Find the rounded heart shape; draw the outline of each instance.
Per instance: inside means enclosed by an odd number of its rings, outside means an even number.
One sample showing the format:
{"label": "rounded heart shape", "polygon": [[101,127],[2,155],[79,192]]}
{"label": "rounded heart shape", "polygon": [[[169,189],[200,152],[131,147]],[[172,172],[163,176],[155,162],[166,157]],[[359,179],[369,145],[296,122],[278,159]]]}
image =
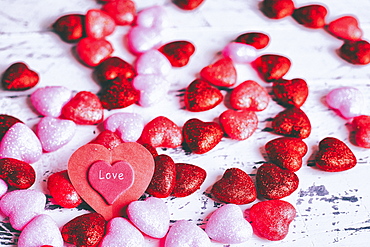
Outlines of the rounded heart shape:
{"label": "rounded heart shape", "polygon": [[238,63],[249,63],[255,60],[257,56],[257,49],[254,47],[250,45],[236,42],[231,42],[224,48],[222,52],[223,56],[230,58],[233,62]]}
{"label": "rounded heart shape", "polygon": [[88,38],[84,38],[78,42],[76,48],[76,52],[78,56],[85,65],[92,67],[94,67],[101,63],[101,62],[109,57],[114,50],[113,47],[110,42],[102,38],[103,39],[98,39],[90,37],[86,37]]}
{"label": "rounded heart shape", "polygon": [[128,42],[128,44],[130,51],[136,54],[140,54],[150,50],[158,46],[162,43],[162,40],[161,29],[156,28],[152,27],[151,28],[140,26],[136,26],[132,28],[131,28],[127,36]]}
{"label": "rounded heart shape", "polygon": [[225,111],[220,115],[219,120],[222,127],[225,133],[231,138],[237,140],[246,140],[254,133],[258,126],[258,118],[255,112],[251,111],[235,111],[230,109]]}
{"label": "rounded heart shape", "polygon": [[363,32],[362,31],[359,26],[358,20],[353,16],[343,16],[331,22],[326,26],[325,30],[326,30],[331,34],[336,37],[340,39],[355,41],[358,41],[362,39]]}
{"label": "rounded heart shape", "polygon": [[225,87],[229,87],[233,86],[236,82],[237,78],[237,73],[235,68],[231,59],[227,58],[223,58],[218,60],[214,63],[210,65],[203,68],[200,72],[200,74],[201,78],[207,81],[216,86]]}
{"label": "rounded heart shape", "polygon": [[170,247],[189,246],[204,247],[208,247],[212,244],[207,234],[199,227],[195,223],[185,220],[179,220],[174,223],[171,227],[169,232],[167,235],[165,242],[165,247]]}
{"label": "rounded heart shape", "polygon": [[115,113],[108,117],[104,122],[104,128],[109,131],[117,133],[124,142],[134,142],[139,139],[144,127],[144,122],[143,117],[139,114],[135,113],[119,112],[120,113]]}
{"label": "rounded heart shape", "polygon": [[230,95],[230,105],[235,109],[240,110],[257,111],[261,111],[267,108],[270,100],[270,97],[266,89],[256,82],[252,80],[248,80],[243,82],[233,89]]}
{"label": "rounded heart shape", "polygon": [[152,49],[146,52],[139,56],[136,62],[136,70],[138,74],[148,74],[146,75],[155,74],[165,76],[169,74],[169,73],[172,68],[172,66],[168,59],[160,52],[157,50]]}
{"label": "rounded heart shape", "polygon": [[352,87],[341,87],[333,90],[328,93],[326,97],[326,101],[330,108],[338,110],[341,115],[345,118],[349,119],[361,115],[363,108],[364,104],[364,100],[361,91],[356,88]]}
{"label": "rounded heart shape", "polygon": [[166,97],[170,87],[170,83],[162,75],[152,74],[149,75],[143,74],[136,76],[133,82],[133,86],[140,92],[139,104],[144,107],[148,107],[154,105],[162,100]]}
{"label": "rounded heart shape", "polygon": [[163,29],[169,26],[169,22],[167,14],[164,7],[158,6],[151,6],[153,7],[146,8],[138,13],[136,17],[136,25],[151,28],[151,27]]}

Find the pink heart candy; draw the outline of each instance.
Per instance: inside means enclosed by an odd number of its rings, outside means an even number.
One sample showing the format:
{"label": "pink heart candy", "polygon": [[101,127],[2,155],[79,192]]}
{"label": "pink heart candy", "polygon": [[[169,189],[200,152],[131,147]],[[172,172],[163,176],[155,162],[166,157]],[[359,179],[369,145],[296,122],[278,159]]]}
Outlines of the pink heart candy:
{"label": "pink heart candy", "polygon": [[184,246],[205,247],[210,247],[211,243],[210,239],[204,231],[194,223],[186,220],[180,220],[173,224],[166,238],[165,243],[165,247],[180,247]]}
{"label": "pink heart candy", "polygon": [[170,220],[170,216],[169,211],[167,206],[161,199],[154,197],[149,197],[144,201],[135,201],[129,204],[127,211],[128,216],[131,222],[139,229],[144,233],[152,237],[157,238],[163,238],[166,234],[169,228]]}
{"label": "pink heart candy", "polygon": [[157,28],[162,29],[170,25],[169,24],[168,16],[164,8],[160,6],[153,6],[148,8],[147,8],[139,12],[136,18],[136,25],[145,27],[149,28],[153,27]]}
{"label": "pink heart candy", "polygon": [[231,42],[223,49],[222,53],[224,57],[228,57],[234,61],[232,62],[239,63],[249,63],[253,61],[257,58],[257,49],[253,46],[242,43],[235,42]]}
{"label": "pink heart candy", "polygon": [[8,187],[7,183],[2,179],[0,179],[0,199],[7,193]]}
{"label": "pink heart candy", "polygon": [[137,54],[143,53],[152,49],[158,46],[162,43],[162,39],[161,30],[156,28],[151,28],[140,26],[136,26],[132,28],[131,28],[127,36],[129,49],[134,53]]}
{"label": "pink heart candy", "polygon": [[22,230],[26,225],[29,222],[36,216],[40,214],[44,213],[44,210],[46,202],[46,196],[41,192],[33,190],[15,190],[8,193],[4,195],[0,201],[0,209],[4,215],[9,217],[9,220],[13,228],[17,230]]}
{"label": "pink heart candy", "polygon": [[35,133],[23,123],[16,123],[8,130],[1,141],[0,146],[0,158],[13,158],[24,161],[28,163],[33,163],[39,160],[42,154],[42,147],[40,142]]}
{"label": "pink heart candy", "polygon": [[121,138],[125,142],[136,142],[140,137],[144,127],[144,121],[141,115],[134,113],[120,113],[115,113],[108,117],[104,122],[104,129],[117,133]]}
{"label": "pink heart candy", "polygon": [[170,84],[166,79],[159,75],[139,75],[135,77],[133,81],[133,85],[136,89],[140,91],[140,95],[139,104],[144,107],[148,107],[153,105],[165,98],[170,87]]}
{"label": "pink heart candy", "polygon": [[72,95],[72,91],[62,86],[45,86],[47,87],[40,88],[35,91],[31,94],[30,99],[32,104],[39,113],[44,116],[57,117],[61,116],[61,111],[64,105],[71,99]]}
{"label": "pink heart candy", "polygon": [[42,246],[47,245],[55,247],[63,247],[63,239],[60,231],[56,223],[50,216],[45,214],[41,214],[33,218],[24,228],[19,237],[18,242],[18,247],[38,247]]}
{"label": "pink heart candy", "polygon": [[68,143],[73,137],[75,133],[76,128],[76,124],[71,120],[59,119],[51,117],[45,117],[40,120],[37,126],[36,132],[41,144],[44,151],[49,152],[55,151],[59,149]]}
{"label": "pink heart candy", "polygon": [[126,218],[117,217],[110,220],[107,225],[107,233],[103,239],[100,243],[100,247],[111,246],[121,246],[125,247],[134,246],[141,247],[139,246],[144,246],[144,238],[141,232],[130,223]]}
{"label": "pink heart candy", "polygon": [[243,213],[239,206],[232,204],[226,204],[220,208],[215,211],[210,217],[206,225],[205,231],[211,239],[222,243],[229,244],[236,244],[245,242],[252,236],[253,230],[249,222],[244,218]]}
{"label": "pink heart candy", "polygon": [[341,87],[333,90],[328,93],[326,97],[326,101],[329,107],[338,110],[341,115],[345,118],[348,119],[361,115],[364,103],[363,96],[360,90],[356,88],[350,87]]}
{"label": "pink heart candy", "polygon": [[147,51],[140,56],[139,57],[136,62],[136,70],[138,74],[156,74],[165,76],[168,75],[172,68],[172,66],[167,57],[163,55],[164,54],[155,49]]}

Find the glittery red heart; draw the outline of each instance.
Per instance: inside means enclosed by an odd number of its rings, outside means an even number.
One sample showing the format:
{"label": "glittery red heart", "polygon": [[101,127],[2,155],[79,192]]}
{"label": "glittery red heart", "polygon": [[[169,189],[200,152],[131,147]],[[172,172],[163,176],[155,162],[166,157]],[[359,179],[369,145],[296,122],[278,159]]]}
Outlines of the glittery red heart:
{"label": "glittery red heart", "polygon": [[85,26],[86,32],[88,36],[93,38],[100,39],[105,37],[113,33],[115,29],[116,25],[114,19],[111,17],[105,12],[101,10],[97,9],[91,9],[87,11],[85,18]]}
{"label": "glittery red heart", "polygon": [[94,72],[96,76],[100,83],[104,86],[108,83],[106,82],[109,81],[116,79],[117,77],[121,77],[132,80],[136,75],[136,72],[133,66],[127,62],[118,57],[110,57],[102,62],[96,67],[95,68]]}
{"label": "glittery red heart", "polygon": [[185,197],[192,194],[200,188],[200,187],[203,183],[207,175],[205,170],[197,166],[190,164],[181,163],[177,163],[175,164],[176,168],[176,176],[175,185],[171,194],[172,196],[179,197]]}
{"label": "glittery red heart", "polygon": [[70,14],[59,17],[52,26],[54,32],[58,34],[61,39],[65,42],[69,43],[73,43],[77,42],[86,36],[85,31],[84,22],[85,24],[85,16],[80,14]]}
{"label": "glittery red heart", "polygon": [[112,45],[111,44],[111,43],[104,39],[97,39],[90,37],[89,37],[81,39],[77,44],[76,47],[76,52],[78,56],[82,63],[88,66],[93,67],[97,66],[100,63],[106,59],[112,54],[114,50]]}
{"label": "glittery red heart", "polygon": [[216,86],[223,87],[229,87],[233,86],[236,82],[237,77],[237,73],[232,61],[230,58],[221,58],[214,63],[210,65],[205,67],[200,71],[200,75],[202,79],[207,81],[212,84]]}
{"label": "glittery red heart", "polygon": [[3,114],[0,114],[0,141],[1,141],[5,134],[14,124],[18,123],[22,123],[22,121],[12,116]]}
{"label": "glittery red heart", "polygon": [[123,143],[122,138],[121,140],[120,136],[113,132],[108,130],[105,130],[100,133],[99,134],[95,139],[90,142],[91,143],[99,144],[104,146],[109,150],[111,150],[120,144]]}
{"label": "glittery red heart", "polygon": [[184,10],[193,10],[200,6],[204,0],[172,0],[173,3],[180,8]]}
{"label": "glittery red heart", "polygon": [[291,65],[291,61],[287,58],[283,56],[270,54],[266,54],[259,57],[252,63],[252,66],[256,69],[259,74],[265,81],[269,82],[280,79],[289,71]]}
{"label": "glittery red heart", "polygon": [[307,99],[309,90],[306,81],[302,79],[298,78],[290,80],[281,79],[273,82],[273,92],[275,96],[276,101],[282,105],[287,107],[292,106],[301,107]]}
{"label": "glittery red heart", "polygon": [[272,19],[281,19],[285,17],[290,16],[293,12],[295,8],[294,3],[292,0],[264,0],[262,3],[261,8],[262,12],[268,17]]}
{"label": "glittery red heart", "polygon": [[277,114],[274,118],[272,123],[272,127],[275,133],[286,136],[302,138],[302,139],[306,138],[310,135],[311,131],[311,125],[310,121],[305,113],[299,108],[295,107],[291,107]]}
{"label": "glittery red heart", "polygon": [[323,28],[326,24],[325,19],[328,12],[326,8],[325,7],[321,5],[313,4],[314,5],[309,5],[305,6],[295,9],[292,15],[293,18],[300,24],[308,28],[318,29],[319,28]]}
{"label": "glittery red heart", "polygon": [[360,41],[348,41],[346,42],[340,47],[339,52],[340,57],[352,64],[365,65],[370,63],[370,44],[368,41],[362,40]]}
{"label": "glittery red heart", "polygon": [[270,39],[268,35],[263,33],[257,32],[249,32],[240,35],[235,39],[235,43],[236,42],[247,44],[252,46],[256,48],[257,49],[262,49],[266,47],[269,43]]}
{"label": "glittery red heart", "polygon": [[14,91],[23,91],[31,88],[35,86],[39,81],[39,75],[34,71],[29,68],[25,63],[21,62],[18,62],[11,65],[11,66],[6,69],[2,77],[2,84],[4,88],[4,89]]}
{"label": "glittery red heart", "polygon": [[362,116],[355,117],[352,122],[352,126],[355,132],[355,139],[356,145],[357,145],[364,148],[370,148],[370,116],[364,115],[360,115]]}
{"label": "glittery red heart", "polygon": [[134,2],[130,0],[117,0],[113,1],[110,1],[106,3],[102,6],[102,10],[109,14],[115,21],[117,25],[130,25],[134,22],[136,14],[136,6]]}
{"label": "glittery red heart", "polygon": [[225,133],[231,138],[237,140],[245,140],[251,136],[257,128],[258,124],[258,119],[256,113],[252,111],[235,111],[230,109],[225,111],[220,115],[219,120],[222,127]]}
{"label": "glittery red heart", "polygon": [[23,161],[11,158],[2,158],[0,161],[0,179],[4,180],[10,187],[17,189],[27,189],[33,185],[35,181],[36,175],[34,168],[29,164]]}
{"label": "glittery red heart", "polygon": [[195,46],[191,43],[187,41],[176,41],[165,44],[158,49],[161,53],[165,55],[170,62],[173,67],[182,67],[188,64],[189,61],[191,56],[192,56],[195,51]]}
{"label": "glittery red heart", "polygon": [[359,26],[359,24],[356,18],[352,16],[343,16],[331,22],[327,25],[325,29],[331,34],[336,37],[340,39],[348,40],[353,41],[357,41],[361,40],[363,32],[362,31]]}

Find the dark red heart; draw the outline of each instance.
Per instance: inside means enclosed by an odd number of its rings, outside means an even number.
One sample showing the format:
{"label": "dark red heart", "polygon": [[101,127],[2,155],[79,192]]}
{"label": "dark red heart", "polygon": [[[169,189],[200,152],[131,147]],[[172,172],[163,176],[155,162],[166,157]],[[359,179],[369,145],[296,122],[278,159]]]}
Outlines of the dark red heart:
{"label": "dark red heart", "polygon": [[22,121],[12,116],[3,114],[0,114],[0,142],[6,133],[14,124],[18,123],[22,123]]}
{"label": "dark red heart", "polygon": [[151,145],[147,143],[143,143],[142,145],[151,153],[154,158],[157,156],[158,156],[158,152],[157,152],[156,148],[155,148]]}
{"label": "dark red heart", "polygon": [[119,77],[123,77],[123,78],[132,80],[136,75],[136,72],[133,66],[127,62],[118,57],[110,57],[102,62],[96,67],[94,72],[97,77],[97,78],[101,84],[105,86],[107,82],[115,79]]}
{"label": "dark red heart", "polygon": [[205,170],[197,166],[190,164],[180,163],[176,163],[176,178],[175,185],[174,187],[171,195],[177,197],[185,197],[192,194],[200,188],[200,187],[203,183],[207,175]]}
{"label": "dark red heart", "polygon": [[108,130],[104,130],[93,140],[89,143],[94,143],[99,144],[104,146],[109,150],[111,150],[116,147],[123,142],[119,135],[113,132]]}
{"label": "dark red heart", "polygon": [[237,140],[246,140],[254,133],[258,126],[258,118],[255,112],[251,111],[235,111],[230,109],[225,111],[220,115],[219,120],[222,127],[225,133],[231,138]]}
{"label": "dark red heart", "polygon": [[113,0],[115,1],[110,1],[106,3],[102,6],[102,10],[108,13],[115,21],[117,25],[130,25],[134,22],[136,14],[136,6],[134,2],[130,0]]}
{"label": "dark red heart", "polygon": [[88,66],[93,67],[94,67],[100,64],[101,62],[110,57],[114,50],[113,47],[110,42],[102,38],[103,39],[97,39],[90,37],[89,37],[81,39],[77,44],[76,47],[76,52],[78,56],[82,63]]}
{"label": "dark red heart", "polygon": [[31,187],[35,182],[36,174],[34,168],[30,164],[23,161],[11,158],[2,158],[0,161],[0,179],[4,180],[8,185],[10,187],[17,189],[27,189]]}
{"label": "dark red heart", "polygon": [[362,39],[362,35],[363,33],[359,26],[358,20],[355,17],[351,16],[343,16],[331,22],[327,25],[325,29],[331,34],[336,37],[340,39],[352,41],[358,41]]}
{"label": "dark red heart", "polygon": [[356,145],[357,145],[364,148],[370,148],[370,116],[365,115],[361,115],[361,116],[354,117],[352,121],[352,126],[354,130],[355,134],[355,139]]}
{"label": "dark red heart", "polygon": [[314,5],[309,5],[305,6],[295,9],[292,15],[293,18],[300,24],[306,27],[315,29],[322,28],[326,25],[326,23],[325,19],[328,12],[326,8],[325,7],[321,5],[313,4]]}
{"label": "dark red heart", "polygon": [[261,77],[262,78],[267,82],[269,82],[280,79],[289,71],[291,65],[291,61],[287,58],[283,56],[277,55],[267,54],[259,57],[252,63],[252,65],[257,71]]}
{"label": "dark red heart", "polygon": [[21,62],[18,62],[13,64],[5,70],[5,71],[2,78],[2,84],[4,88],[4,89],[14,91],[23,91],[31,88],[35,86],[39,81],[39,74],[29,68],[25,63]]}
{"label": "dark red heart", "polygon": [[65,42],[69,43],[73,43],[77,42],[83,38],[86,37],[84,23],[85,25],[85,16],[80,14],[70,14],[59,17],[52,26],[54,32],[57,33],[60,38]]}
{"label": "dark red heart", "polygon": [[274,118],[272,123],[272,127],[275,133],[286,136],[302,138],[302,139],[306,138],[310,135],[311,131],[311,125],[310,121],[305,113],[299,108],[295,107],[291,107],[277,114]]}
{"label": "dark red heart", "polygon": [[284,106],[288,106],[286,107],[292,106],[301,107],[307,99],[309,91],[308,88],[306,81],[302,79],[298,78],[290,80],[281,79],[273,82],[273,86],[272,88],[277,102]]}
{"label": "dark red heart", "polygon": [[229,87],[233,86],[236,82],[237,78],[237,73],[233,63],[231,59],[229,58],[221,58],[214,63],[210,65],[205,67],[200,71],[200,75],[202,79],[207,81],[212,84],[216,86],[223,87]]}
{"label": "dark red heart", "polygon": [[197,8],[202,4],[204,0],[172,0],[173,3],[181,9],[186,10],[193,10]]}
{"label": "dark red heart", "polygon": [[272,19],[281,19],[285,17],[290,16],[293,12],[295,8],[294,3],[292,0],[264,0],[262,3],[261,9],[264,14],[268,17]]}
{"label": "dark red heart", "polygon": [[195,46],[191,43],[187,41],[176,41],[165,44],[158,49],[161,53],[165,55],[170,62],[173,67],[182,67],[188,64],[189,61],[191,56],[192,56],[195,51]]}
{"label": "dark red heart", "polygon": [[257,49],[262,49],[266,47],[269,43],[270,39],[269,36],[263,33],[257,32],[247,32],[249,33],[245,33],[238,36],[235,41],[236,42],[247,44],[252,46],[256,48]]}
{"label": "dark red heart", "polygon": [[370,63],[370,44],[368,41],[362,40],[360,41],[350,41],[346,42],[340,47],[339,52],[340,57],[352,64],[361,65],[365,65]]}

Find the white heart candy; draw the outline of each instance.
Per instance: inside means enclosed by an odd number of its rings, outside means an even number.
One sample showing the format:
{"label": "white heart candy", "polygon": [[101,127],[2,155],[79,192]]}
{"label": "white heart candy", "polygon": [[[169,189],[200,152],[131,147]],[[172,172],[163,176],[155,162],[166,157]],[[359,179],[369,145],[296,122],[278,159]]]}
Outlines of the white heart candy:
{"label": "white heart candy", "polygon": [[162,29],[168,27],[169,25],[169,21],[168,16],[164,8],[160,6],[153,6],[148,8],[147,8],[139,12],[136,19],[136,23],[137,25],[149,28],[153,27]]}
{"label": "white heart candy", "polygon": [[184,220],[180,220],[173,224],[166,238],[165,243],[165,247],[182,247],[186,246],[197,247],[208,247],[211,245],[211,241],[207,235],[202,229],[192,222]]}
{"label": "white heart candy", "polygon": [[343,117],[349,119],[361,115],[363,108],[364,104],[364,100],[361,91],[356,88],[350,87],[340,87],[329,92],[326,97],[326,101],[329,106],[334,109],[338,110]]}
{"label": "white heart candy", "polygon": [[121,138],[124,142],[136,142],[140,137],[144,127],[144,120],[142,116],[138,114],[134,113],[125,113],[115,113],[108,117],[104,122],[104,128],[113,132],[117,132],[117,133]]}
{"label": "white heart candy", "polygon": [[137,75],[133,81],[133,85],[136,89],[140,91],[140,95],[139,104],[144,107],[148,107],[153,105],[159,102],[165,98],[168,92],[170,87],[170,83],[166,79],[159,75]]}
{"label": "white heart candy", "polygon": [[157,50],[150,50],[140,55],[136,62],[136,70],[138,74],[157,74],[165,76],[168,75],[172,68],[172,66],[168,59],[162,53]]}
{"label": "white heart candy", "polygon": [[162,39],[161,30],[156,28],[149,28],[141,26],[136,26],[132,28],[131,28],[127,36],[129,49],[134,53],[138,54],[143,53],[158,46],[162,43]]}

